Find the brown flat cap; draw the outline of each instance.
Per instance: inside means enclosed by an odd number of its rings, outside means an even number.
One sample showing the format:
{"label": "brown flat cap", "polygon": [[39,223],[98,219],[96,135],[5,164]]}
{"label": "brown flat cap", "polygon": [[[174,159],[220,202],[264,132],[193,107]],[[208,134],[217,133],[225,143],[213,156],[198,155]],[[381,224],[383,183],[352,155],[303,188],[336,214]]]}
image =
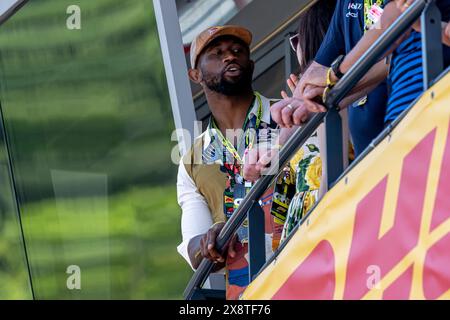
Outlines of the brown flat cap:
{"label": "brown flat cap", "polygon": [[207,46],[215,39],[222,36],[233,36],[241,40],[249,46],[252,41],[252,33],[248,30],[242,27],[238,26],[230,25],[225,26],[216,26],[209,28],[198,35],[194,40],[191,45],[190,55],[191,57],[191,67],[195,69],[198,57]]}

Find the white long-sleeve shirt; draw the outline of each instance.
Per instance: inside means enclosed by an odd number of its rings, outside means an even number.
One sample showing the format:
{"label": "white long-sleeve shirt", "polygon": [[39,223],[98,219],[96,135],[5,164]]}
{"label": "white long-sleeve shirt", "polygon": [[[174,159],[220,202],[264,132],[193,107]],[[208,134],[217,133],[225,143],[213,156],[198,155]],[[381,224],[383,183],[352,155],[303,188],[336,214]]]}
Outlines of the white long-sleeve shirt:
{"label": "white long-sleeve shirt", "polygon": [[[182,210],[181,224],[182,236],[182,243],[176,248],[181,256],[192,266],[188,253],[188,245],[191,239],[199,235],[205,234],[214,223],[212,211],[212,203],[208,203],[204,195],[199,191],[199,187],[188,172],[182,159],[179,166],[177,181],[178,202]],[[210,185],[205,184],[210,182],[203,180],[204,184],[203,189],[211,187],[220,199],[220,204],[215,206],[216,218],[218,209],[223,212],[223,194],[225,187],[220,190],[212,180]],[[270,108],[271,104],[271,100],[261,96],[263,110],[262,117],[262,122],[270,125],[271,121]],[[201,151],[207,152],[214,148],[214,145],[208,131],[197,139],[203,139],[202,147]],[[248,115],[249,118],[256,116],[258,109],[258,100],[254,104]],[[219,176],[213,175],[210,179],[215,179]],[[221,171],[218,167],[216,171]],[[241,152],[244,150],[238,150]]]}
{"label": "white long-sleeve shirt", "polygon": [[182,243],[176,248],[181,256],[192,266],[188,253],[188,245],[190,240],[199,235],[204,234],[208,231],[213,224],[211,213],[205,198],[201,195],[192,179],[187,172],[185,167],[182,162],[179,166],[177,181],[178,202],[182,210],[181,224],[182,236]]}

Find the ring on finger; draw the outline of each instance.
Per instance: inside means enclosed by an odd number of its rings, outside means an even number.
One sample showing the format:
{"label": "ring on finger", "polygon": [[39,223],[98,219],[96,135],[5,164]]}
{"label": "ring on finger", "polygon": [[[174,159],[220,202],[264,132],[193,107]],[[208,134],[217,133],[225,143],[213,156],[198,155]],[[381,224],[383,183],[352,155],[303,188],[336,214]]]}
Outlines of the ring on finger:
{"label": "ring on finger", "polygon": [[287,107],[288,109],[293,110],[294,110],[294,106],[293,108],[292,104],[288,104]]}

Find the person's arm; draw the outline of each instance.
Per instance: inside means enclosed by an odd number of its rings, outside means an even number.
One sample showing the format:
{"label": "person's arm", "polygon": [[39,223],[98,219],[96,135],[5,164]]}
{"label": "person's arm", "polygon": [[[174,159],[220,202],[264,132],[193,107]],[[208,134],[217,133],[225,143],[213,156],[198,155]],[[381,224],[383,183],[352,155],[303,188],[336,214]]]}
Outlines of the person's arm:
{"label": "person's arm", "polygon": [[[215,249],[215,242],[225,224],[224,222],[220,222],[215,224],[204,234],[196,236],[189,241],[187,249],[189,258],[192,266],[194,270],[197,269],[204,257],[216,263],[213,269],[213,272],[219,271],[225,267],[225,258],[221,257]],[[237,238],[233,238],[230,248],[234,248],[234,246]],[[235,251],[230,249],[229,253],[234,257]],[[212,255],[216,255],[213,257]]]}
{"label": "person's arm", "polygon": [[[401,13],[393,1],[385,5],[385,7],[379,23],[379,28],[368,30],[353,49],[346,55],[340,66],[340,70],[343,74],[347,73],[350,69],[376,41],[383,32],[385,32],[400,15]],[[294,96],[296,99],[303,99],[304,105],[309,112],[324,112],[325,108],[321,104],[314,101],[315,99],[323,94],[323,90],[327,84],[327,78],[328,68],[315,62],[311,66],[302,78]],[[376,87],[371,82],[380,83],[384,78],[379,80],[379,75],[387,75],[386,70],[380,71],[379,66],[369,73],[359,84],[359,88],[366,88],[359,93],[354,90],[351,95],[347,97],[341,105],[344,106],[348,105],[350,101],[356,101],[358,97],[362,97],[367,94],[368,90]],[[384,54],[383,58],[388,55],[404,40],[405,35],[397,40],[395,44]],[[305,117],[306,112],[299,110],[296,116],[297,120]],[[339,80],[333,72],[330,72],[331,82],[336,82]],[[285,112],[284,107],[280,112]],[[369,78],[375,75],[374,79]]]}
{"label": "person's arm", "polygon": [[[326,60],[327,54],[323,53],[330,49],[333,55],[343,50],[343,48],[339,48],[334,45],[328,44],[328,42],[336,42],[345,43],[341,28],[337,25],[332,25],[328,31],[321,48],[316,58],[316,61],[310,66],[301,79],[294,95],[297,98],[305,98],[312,100],[311,94],[303,96],[307,87],[325,87],[327,84],[328,61]],[[367,31],[358,43],[345,57],[340,67],[340,71],[345,74],[361,57],[385,31],[401,14],[394,2],[391,2],[386,5],[379,23],[380,27],[376,29],[372,29]],[[383,58],[392,52],[400,42],[399,42],[383,55]],[[332,71],[331,78],[335,83],[339,80]],[[332,22],[336,24],[339,20],[335,12]],[[320,95],[322,92],[315,90]],[[403,41],[403,38],[399,40]]]}
{"label": "person's arm", "polygon": [[[310,100],[323,93],[323,88],[319,87],[311,86],[306,89],[304,95],[304,99],[299,99],[295,97],[283,99],[272,106],[272,116],[279,124],[284,126],[299,125],[303,124],[310,118],[313,113],[326,112],[326,108],[322,105],[318,103],[314,103]],[[355,86],[347,97],[343,99],[339,105],[342,108],[344,108],[361,98],[365,96],[378,86],[387,76],[388,68],[384,61],[380,61],[376,65],[372,67],[363,79]]]}
{"label": "person's arm", "polygon": [[[258,145],[247,153],[244,159],[243,176],[246,181],[257,182],[261,177],[279,155],[279,152],[282,147],[297,130],[300,127],[292,124],[288,127],[280,129],[277,134],[273,136],[272,144],[268,145]],[[288,117],[286,121],[292,118]]]}
{"label": "person's arm", "polygon": [[208,232],[213,225],[210,209],[204,198],[199,192],[194,182],[187,172],[184,163],[180,162],[177,180],[177,190],[178,202],[182,210],[181,227],[183,241],[178,247],[178,251],[194,270],[196,269],[203,258],[201,244],[201,240]]}
{"label": "person's arm", "polygon": [[360,81],[341,102],[339,105],[341,109],[345,108],[362,98],[366,96],[376,88],[381,82],[387,78],[389,65],[383,60],[382,60],[372,67]]}
{"label": "person's arm", "polygon": [[[346,55],[343,61],[340,66],[340,71],[344,74],[348,72],[351,68],[367,51],[376,41],[395,21],[401,14],[401,11],[399,10],[394,2],[389,2],[385,7],[381,19],[380,24],[380,28],[368,30],[353,49]],[[403,36],[395,42],[395,44],[379,59],[383,59],[393,52],[401,43],[405,37]],[[338,79],[332,71],[331,76],[332,81],[338,81]]]}

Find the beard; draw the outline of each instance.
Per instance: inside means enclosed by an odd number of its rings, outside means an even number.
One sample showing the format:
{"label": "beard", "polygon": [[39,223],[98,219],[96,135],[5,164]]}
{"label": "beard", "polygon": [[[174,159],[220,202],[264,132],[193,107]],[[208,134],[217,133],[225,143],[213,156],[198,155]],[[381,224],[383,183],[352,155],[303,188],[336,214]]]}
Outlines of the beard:
{"label": "beard", "polygon": [[245,68],[241,66],[242,72],[240,76],[233,79],[229,79],[225,77],[225,71],[219,74],[213,74],[206,72],[202,70],[203,75],[203,79],[207,87],[211,90],[226,96],[238,96],[248,92],[252,90],[251,88],[253,71],[250,65]]}

